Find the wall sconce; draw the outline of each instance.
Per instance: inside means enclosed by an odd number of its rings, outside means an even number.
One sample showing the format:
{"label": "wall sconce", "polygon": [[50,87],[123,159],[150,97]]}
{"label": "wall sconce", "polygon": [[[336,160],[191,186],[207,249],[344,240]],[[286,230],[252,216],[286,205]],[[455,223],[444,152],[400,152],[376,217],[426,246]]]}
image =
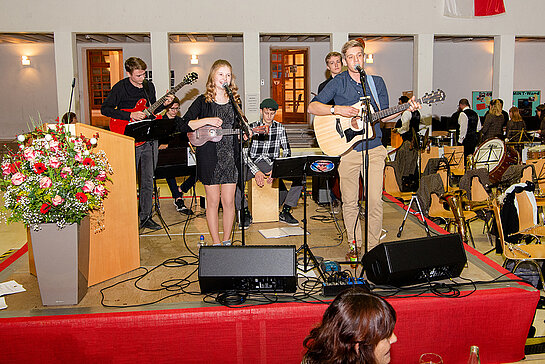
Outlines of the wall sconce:
{"label": "wall sconce", "polygon": [[21,62],[23,66],[29,66],[31,63],[29,58],[28,57],[28,56],[23,55],[21,58]]}
{"label": "wall sconce", "polygon": [[193,64],[198,64],[198,55],[194,54],[191,55],[191,59],[190,63]]}
{"label": "wall sconce", "polygon": [[374,60],[372,52],[371,54],[367,54],[367,56],[365,60],[366,63],[372,63],[370,64],[374,63]]}

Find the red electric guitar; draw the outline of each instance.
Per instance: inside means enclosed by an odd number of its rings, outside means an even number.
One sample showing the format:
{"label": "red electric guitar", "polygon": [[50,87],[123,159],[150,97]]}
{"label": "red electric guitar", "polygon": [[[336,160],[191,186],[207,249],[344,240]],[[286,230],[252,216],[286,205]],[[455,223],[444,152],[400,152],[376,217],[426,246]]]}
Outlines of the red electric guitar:
{"label": "red electric guitar", "polygon": [[[124,111],[130,112],[134,112],[141,111],[145,113],[147,118],[152,118],[159,119],[163,117],[161,115],[157,116],[154,115],[155,110],[161,105],[163,104],[167,96],[172,94],[173,95],[180,89],[185,85],[192,83],[198,79],[198,73],[192,72],[185,76],[183,80],[166,94],[158,100],[152,105],[148,108],[146,108],[147,99],[141,99],[137,102],[136,106],[132,109],[121,109]],[[128,124],[134,122],[134,120],[124,120],[112,118],[111,117],[109,126],[111,131],[121,134],[125,134],[125,129]],[[141,145],[145,142],[139,142],[134,144],[137,146]]]}

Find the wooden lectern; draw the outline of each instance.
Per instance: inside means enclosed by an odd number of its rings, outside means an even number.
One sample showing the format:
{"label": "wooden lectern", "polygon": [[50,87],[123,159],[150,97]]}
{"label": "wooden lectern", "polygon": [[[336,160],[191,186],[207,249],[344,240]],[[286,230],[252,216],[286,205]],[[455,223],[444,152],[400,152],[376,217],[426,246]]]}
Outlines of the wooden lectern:
{"label": "wooden lectern", "polygon": [[[89,262],[88,287],[135,269],[140,266],[138,211],[136,192],[135,150],[133,138],[85,124],[78,123],[70,126],[70,132],[74,135],[83,135],[89,139],[97,133],[99,134],[97,149],[104,151],[114,173],[110,176],[113,182],[105,186],[110,192],[104,201],[103,230],[95,233],[93,222],[96,221],[96,213],[91,214],[91,221],[89,255]],[[36,275],[30,237],[27,233],[29,245],[29,264],[31,273]]]}

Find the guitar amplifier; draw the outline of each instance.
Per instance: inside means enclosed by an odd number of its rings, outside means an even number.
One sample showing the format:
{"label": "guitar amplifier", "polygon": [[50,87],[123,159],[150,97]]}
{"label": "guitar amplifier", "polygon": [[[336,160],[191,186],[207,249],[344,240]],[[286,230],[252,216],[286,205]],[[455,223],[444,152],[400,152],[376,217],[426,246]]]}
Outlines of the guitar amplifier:
{"label": "guitar amplifier", "polygon": [[437,236],[381,243],[362,257],[363,268],[366,272],[368,280],[376,284],[398,286],[409,285],[417,283],[458,277],[466,264],[467,259],[461,238],[459,234],[450,234]]}
{"label": "guitar amplifier", "polygon": [[295,292],[297,287],[296,262],[296,249],[294,245],[285,246],[209,246],[201,247],[199,253],[199,265],[198,274],[200,287],[203,294],[217,292],[230,291],[230,290],[250,292]]}

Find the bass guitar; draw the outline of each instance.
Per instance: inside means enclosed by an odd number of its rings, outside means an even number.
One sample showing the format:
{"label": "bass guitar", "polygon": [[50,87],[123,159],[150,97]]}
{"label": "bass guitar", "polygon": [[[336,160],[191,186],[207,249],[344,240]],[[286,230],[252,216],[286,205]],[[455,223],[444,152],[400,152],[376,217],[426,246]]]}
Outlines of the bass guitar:
{"label": "bass guitar", "polygon": [[[362,140],[375,138],[373,125],[377,122],[386,117],[400,112],[409,109],[410,103],[405,103],[393,107],[375,112],[371,114],[371,121],[369,121],[369,135],[365,135],[367,119],[367,115],[363,111],[363,121],[361,116],[350,118],[337,115],[314,116],[314,129],[316,138],[321,149],[326,155],[333,156],[339,156],[351,149],[354,145]],[[438,90],[424,95],[421,99],[416,100],[417,103],[424,104],[431,104],[443,101],[445,98],[445,92],[439,89]],[[361,101],[352,106],[360,109],[360,115],[364,108]]]}
{"label": "bass guitar", "polygon": [[[216,142],[220,141],[224,135],[235,135],[239,134],[240,130],[238,129],[224,129],[216,127],[210,126],[204,126],[199,128],[192,132],[187,133],[188,138],[192,146],[201,146],[209,141]],[[269,130],[269,126],[263,125],[251,129],[253,133],[258,134],[267,134]]]}
{"label": "bass guitar", "polygon": [[[132,112],[142,111],[146,114],[146,118],[159,119],[162,117],[161,115],[157,116],[154,115],[155,110],[161,105],[163,104],[165,100],[168,95],[174,95],[178,91],[184,86],[192,83],[198,79],[198,73],[192,72],[185,76],[183,80],[152,105],[150,107],[146,108],[147,99],[141,99],[137,102],[136,106],[132,109],[122,109],[123,111]],[[124,135],[126,126],[130,123],[135,122],[135,120],[124,120],[112,118],[111,117],[109,125],[111,131]],[[134,145],[139,146],[145,142],[139,142]]]}

